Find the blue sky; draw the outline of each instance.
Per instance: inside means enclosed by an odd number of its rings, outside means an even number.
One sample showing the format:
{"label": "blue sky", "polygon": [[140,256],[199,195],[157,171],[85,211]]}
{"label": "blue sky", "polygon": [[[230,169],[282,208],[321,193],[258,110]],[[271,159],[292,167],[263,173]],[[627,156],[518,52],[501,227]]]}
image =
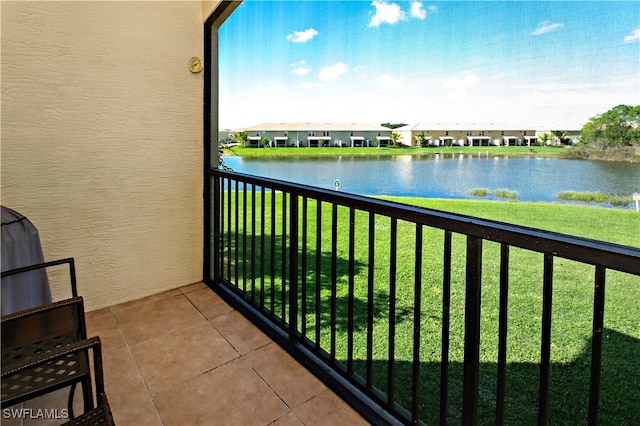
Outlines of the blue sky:
{"label": "blue sky", "polygon": [[558,129],[578,129],[591,117],[620,104],[640,105],[640,3],[613,1],[501,1],[314,1],[269,1],[245,0],[220,29],[220,128],[248,127],[265,122],[319,121],[380,123],[385,122],[495,122]]}

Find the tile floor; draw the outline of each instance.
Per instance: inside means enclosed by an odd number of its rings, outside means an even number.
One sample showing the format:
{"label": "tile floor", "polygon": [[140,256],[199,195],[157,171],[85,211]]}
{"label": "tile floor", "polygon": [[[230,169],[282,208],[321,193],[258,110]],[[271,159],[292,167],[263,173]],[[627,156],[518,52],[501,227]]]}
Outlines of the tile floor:
{"label": "tile floor", "polygon": [[[369,424],[338,397],[265,335],[201,282],[138,300],[87,313],[88,336],[99,335],[102,341],[106,391],[116,424],[120,426],[161,425],[362,425]],[[3,418],[1,424],[46,425],[57,423],[40,419],[19,420]],[[33,400],[25,405],[51,407],[54,401]],[[53,395],[48,398],[64,399],[67,395]]]}

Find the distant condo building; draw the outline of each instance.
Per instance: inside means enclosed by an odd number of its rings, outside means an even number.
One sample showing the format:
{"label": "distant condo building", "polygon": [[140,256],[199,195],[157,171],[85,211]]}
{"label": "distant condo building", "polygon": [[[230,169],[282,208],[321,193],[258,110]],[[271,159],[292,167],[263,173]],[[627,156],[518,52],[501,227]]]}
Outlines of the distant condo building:
{"label": "distant condo building", "polygon": [[244,129],[239,129],[247,132],[249,146],[290,147],[351,147],[384,146],[389,144],[392,130],[386,127],[364,123],[326,123],[314,122],[302,123],[265,123]]}
{"label": "distant condo building", "polygon": [[[399,142],[406,146],[530,146],[536,144],[539,133],[551,133],[531,127],[494,123],[422,123],[406,125],[395,129],[390,129],[384,126],[365,123],[308,122],[286,122],[281,123],[264,123],[251,127],[221,132],[222,137],[229,136],[236,132],[247,131],[248,145],[254,147],[357,147],[387,146],[391,144],[391,133],[400,135]],[[580,130],[561,129],[567,132],[568,142],[573,144],[578,141]]]}
{"label": "distant condo building", "polygon": [[507,124],[489,123],[419,123],[395,129],[395,131],[403,136],[403,140],[406,145],[419,146],[511,146],[532,145],[537,141],[536,129],[522,126],[515,126]]}

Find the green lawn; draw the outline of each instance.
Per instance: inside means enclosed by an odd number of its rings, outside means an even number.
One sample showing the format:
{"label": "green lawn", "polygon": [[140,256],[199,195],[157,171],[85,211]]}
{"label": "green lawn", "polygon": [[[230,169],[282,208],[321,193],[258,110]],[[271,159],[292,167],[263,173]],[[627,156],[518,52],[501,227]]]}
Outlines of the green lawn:
{"label": "green lawn", "polygon": [[336,147],[326,148],[295,147],[279,148],[248,148],[236,146],[232,148],[223,150],[224,155],[255,156],[289,156],[293,155],[308,156],[356,155],[433,155],[442,153],[449,154],[453,153],[474,154],[495,156],[516,155],[561,156],[567,152],[568,147],[555,147],[551,146],[545,147],[536,146],[530,147],[525,146],[495,147],[431,147],[427,148],[407,147],[386,147],[382,148],[366,147],[352,148],[348,147],[340,148]]}
{"label": "green lawn", "polygon": [[[355,372],[364,377],[366,365],[368,255],[368,214],[356,211],[354,225],[355,242],[353,288],[349,286],[349,209],[337,208],[337,240],[332,242],[331,207],[323,204],[321,225],[320,250],[316,249],[316,203],[309,201],[307,222],[308,228],[306,294],[299,293],[299,311],[305,300],[307,316],[299,319],[298,327],[314,342],[316,322],[321,325],[319,345],[338,359],[346,362],[350,344],[347,329],[349,317],[349,293],[353,293],[353,318],[355,330],[352,344]],[[588,393],[593,283],[593,268],[556,257],[554,262],[550,418],[556,424],[585,424]],[[389,299],[396,300],[395,359],[394,399],[408,408],[411,398],[411,367],[414,318],[415,225],[398,222],[396,294],[390,294],[389,259],[391,255],[389,235],[392,224],[389,218],[376,216],[375,227],[373,358],[374,385],[386,391],[389,329]],[[607,275],[601,404],[601,424],[629,424],[640,418],[640,277],[608,271]],[[510,275],[506,423],[534,423],[537,410],[537,383],[540,355],[542,280],[542,254],[512,248],[510,254]],[[554,204],[455,200],[405,199],[393,200],[426,207],[482,217],[638,247],[640,215],[634,211]],[[443,232],[433,228],[424,228],[420,312],[420,417],[427,423],[438,423],[441,349],[440,340],[442,322]],[[254,296],[259,300],[263,284],[267,308],[285,319],[289,308],[282,302],[282,215],[276,211],[274,228],[271,224],[271,194],[266,194],[265,251],[260,248],[260,215],[256,213],[256,263],[263,256],[268,271],[272,257],[276,268],[274,281],[260,282],[259,264],[253,265],[251,229],[246,244],[241,239],[232,253],[224,253],[231,262],[231,275],[244,267],[249,277],[239,285],[255,291]],[[485,242],[483,249],[482,314],[481,325],[480,419],[482,424],[492,424],[495,407],[499,286],[499,244]],[[453,234],[450,326],[448,423],[460,423],[462,410],[465,237]],[[246,251],[249,262],[235,264],[234,251]],[[246,198],[249,225],[253,216],[251,197]],[[335,301],[335,324],[331,320],[332,294]],[[268,302],[272,287],[275,295],[274,304]],[[276,194],[276,205],[281,205],[283,194]],[[331,257],[333,243],[337,252],[335,262]],[[319,274],[315,273],[316,260],[321,264]],[[255,281],[250,277],[254,266],[257,272]],[[303,251],[301,247],[298,262],[301,266]],[[258,195],[255,208],[263,202]],[[276,252],[269,248],[273,238]],[[336,339],[332,341],[332,324]],[[316,287],[321,297],[316,300]],[[300,230],[304,223],[299,216]]]}

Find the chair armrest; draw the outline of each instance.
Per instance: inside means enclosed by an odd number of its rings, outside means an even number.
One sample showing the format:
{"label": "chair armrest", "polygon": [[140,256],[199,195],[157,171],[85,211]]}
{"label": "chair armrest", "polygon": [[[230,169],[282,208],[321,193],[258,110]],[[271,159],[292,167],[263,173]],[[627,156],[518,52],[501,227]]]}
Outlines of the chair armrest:
{"label": "chair armrest", "polygon": [[100,366],[100,376],[102,373],[101,341],[100,343],[100,337],[96,336],[89,339],[69,343],[65,345],[31,356],[25,357],[21,361],[2,366],[1,373],[2,377],[15,374],[30,368],[73,354],[88,350],[93,347],[93,352],[94,364],[97,358],[96,373]]}
{"label": "chair armrest", "polygon": [[23,267],[1,272],[0,276],[3,278],[9,276],[15,275],[29,271],[55,266],[65,264],[69,264],[69,270],[72,292],[72,297],[78,297],[76,279],[75,262],[74,258],[64,258],[66,259],[61,259]]}
{"label": "chair armrest", "polygon": [[2,322],[9,321],[14,321],[26,317],[51,311],[57,308],[63,307],[71,304],[80,303],[82,307],[82,312],[84,311],[83,304],[83,296],[78,296],[73,298],[63,300],[27,309],[6,315],[2,316],[1,319]]}

